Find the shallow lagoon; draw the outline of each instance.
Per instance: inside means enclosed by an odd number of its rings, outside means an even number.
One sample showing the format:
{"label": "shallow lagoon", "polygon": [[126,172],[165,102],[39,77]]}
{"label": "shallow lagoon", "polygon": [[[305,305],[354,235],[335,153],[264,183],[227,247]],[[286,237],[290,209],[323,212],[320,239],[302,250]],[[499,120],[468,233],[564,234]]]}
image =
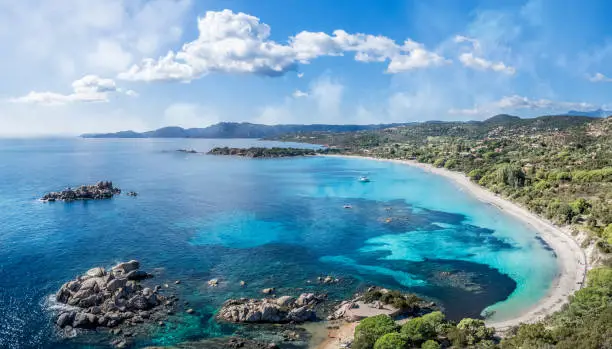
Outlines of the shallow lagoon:
{"label": "shallow lagoon", "polygon": [[[48,297],[65,281],[95,265],[110,266],[120,260],[139,259],[146,270],[154,270],[159,283],[183,280],[176,291],[198,311],[198,315],[177,317],[170,329],[156,331],[151,338],[143,339],[138,344],[167,344],[213,336],[228,335],[242,329],[218,323],[212,317],[216,308],[228,297],[259,295],[261,287],[278,287],[280,293],[300,293],[298,289],[329,292],[331,300],[345,298],[361,285],[374,284],[415,292],[441,303],[449,317],[478,316],[485,309],[498,320],[516,315],[545,295],[557,271],[555,257],[528,226],[462,192],[448,180],[405,165],[365,160],[323,157],[257,160],[178,153],[172,150],[191,147],[201,152],[219,145],[246,146],[263,143],[250,140],[208,140],[138,139],[132,140],[58,139],[50,140],[0,140],[0,342],[0,347],[19,348],[60,347],[105,347],[106,338],[60,341],[52,335]],[[134,190],[141,194],[136,198],[121,196],[109,201],[42,204],[35,199],[44,192],[74,185],[91,183],[108,178],[127,191]],[[307,282],[322,274],[332,274],[343,281],[327,287]],[[205,283],[212,278],[221,278],[220,287],[210,289]],[[361,183],[355,179],[367,173],[373,182]],[[238,286],[241,279],[249,282],[247,289]]]}

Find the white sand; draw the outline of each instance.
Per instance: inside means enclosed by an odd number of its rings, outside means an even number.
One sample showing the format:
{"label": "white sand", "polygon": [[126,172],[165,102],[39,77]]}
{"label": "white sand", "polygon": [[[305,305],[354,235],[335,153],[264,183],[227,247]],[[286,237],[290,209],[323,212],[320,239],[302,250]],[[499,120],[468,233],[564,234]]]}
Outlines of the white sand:
{"label": "white sand", "polygon": [[526,310],[520,315],[514,318],[498,322],[487,322],[487,326],[495,327],[498,332],[503,332],[521,323],[531,323],[536,322],[561,309],[568,300],[568,296],[581,288],[585,280],[587,266],[585,253],[574,239],[550,222],[530,212],[526,209],[502,198],[473,182],[466,176],[460,173],[409,160],[397,160],[358,156],[328,155],[333,156],[348,157],[400,163],[416,167],[428,172],[446,177],[454,182],[460,187],[483,202],[491,204],[506,213],[510,214],[534,227],[541,238],[556,252],[558,265],[558,275],[553,282],[546,296],[541,299],[537,304]]}

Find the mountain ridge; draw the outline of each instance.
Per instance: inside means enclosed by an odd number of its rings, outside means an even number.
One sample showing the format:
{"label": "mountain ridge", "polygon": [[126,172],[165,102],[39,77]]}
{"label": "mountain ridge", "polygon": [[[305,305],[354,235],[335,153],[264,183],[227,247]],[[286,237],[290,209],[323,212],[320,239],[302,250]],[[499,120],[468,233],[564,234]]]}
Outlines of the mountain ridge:
{"label": "mountain ridge", "polygon": [[88,133],[80,135],[83,138],[259,138],[272,137],[288,133],[317,132],[345,132],[381,129],[412,124],[410,123],[392,123],[386,124],[352,125],[312,124],[307,125],[291,124],[267,125],[244,122],[240,123],[232,122],[221,122],[204,128],[184,128],[176,126],[169,126],[150,131],[142,132],[136,132],[131,130],[112,133]]}

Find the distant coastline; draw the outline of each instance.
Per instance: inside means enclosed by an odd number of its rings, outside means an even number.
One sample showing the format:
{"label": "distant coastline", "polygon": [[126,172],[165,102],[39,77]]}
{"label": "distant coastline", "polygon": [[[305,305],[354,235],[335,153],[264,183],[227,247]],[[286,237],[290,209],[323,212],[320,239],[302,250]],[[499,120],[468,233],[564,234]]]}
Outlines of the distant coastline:
{"label": "distant coastline", "polygon": [[532,226],[538,231],[539,235],[556,253],[559,271],[557,276],[551,285],[547,294],[535,305],[527,309],[517,317],[497,322],[487,322],[487,326],[494,327],[498,331],[503,332],[522,323],[534,323],[542,320],[547,316],[561,309],[568,301],[568,297],[581,288],[585,280],[587,269],[586,256],[579,244],[568,234],[548,221],[505,199],[472,182],[468,177],[460,173],[411,160],[387,159],[354,155],[323,155],[330,156],[398,163],[415,167],[427,172],[442,176],[450,180],[459,187],[483,202],[491,204],[502,211],[511,215]]}
{"label": "distant coastline", "polygon": [[131,130],[112,133],[87,133],[80,136],[82,138],[218,138],[222,139],[241,138],[246,138],[255,139],[277,137],[284,134],[296,134],[316,132],[330,132],[334,133],[373,130],[409,125],[411,123],[400,123],[357,125],[315,124],[306,125],[290,124],[269,125],[248,123],[246,122],[239,123],[233,122],[223,122],[203,128],[184,128],[175,126],[165,127],[151,131],[141,132],[136,132]]}

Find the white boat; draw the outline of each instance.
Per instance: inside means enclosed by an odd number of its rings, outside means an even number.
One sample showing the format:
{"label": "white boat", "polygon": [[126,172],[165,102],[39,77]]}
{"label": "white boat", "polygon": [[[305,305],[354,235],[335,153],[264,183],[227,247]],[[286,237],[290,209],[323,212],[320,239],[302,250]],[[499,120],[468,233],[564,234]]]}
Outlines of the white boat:
{"label": "white boat", "polygon": [[344,207],[346,209],[351,209],[352,207],[353,206],[349,204],[345,204]]}
{"label": "white boat", "polygon": [[370,182],[370,179],[366,176],[361,176],[359,179],[360,182]]}

